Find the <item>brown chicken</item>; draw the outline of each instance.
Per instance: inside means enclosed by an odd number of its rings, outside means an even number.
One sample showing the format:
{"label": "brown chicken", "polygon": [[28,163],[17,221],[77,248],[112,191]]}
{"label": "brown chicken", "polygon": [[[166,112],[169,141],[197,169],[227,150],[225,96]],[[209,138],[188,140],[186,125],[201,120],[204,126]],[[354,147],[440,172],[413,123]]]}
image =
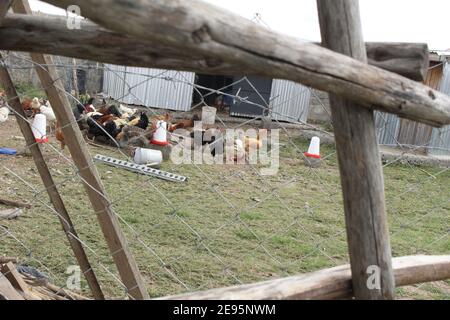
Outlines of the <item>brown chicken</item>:
{"label": "brown chicken", "polygon": [[64,149],[66,145],[65,142],[64,135],[60,126],[58,122],[59,121],[56,121],[56,125],[55,134],[56,138],[59,142],[62,150]]}
{"label": "brown chicken", "polygon": [[25,98],[24,100],[23,98],[22,105],[23,111],[28,112],[26,111],[31,111],[31,104],[32,100],[27,98]]}
{"label": "brown chicken", "polygon": [[118,118],[114,115],[112,114],[109,114],[105,115],[99,118],[96,122],[101,125],[103,126],[106,122],[113,121],[117,119]]}
{"label": "brown chicken", "polygon": [[168,131],[172,133],[173,132],[178,129],[184,129],[193,128],[194,126],[194,120],[190,119],[185,119],[181,120],[176,122],[178,123],[172,124],[170,125]]}

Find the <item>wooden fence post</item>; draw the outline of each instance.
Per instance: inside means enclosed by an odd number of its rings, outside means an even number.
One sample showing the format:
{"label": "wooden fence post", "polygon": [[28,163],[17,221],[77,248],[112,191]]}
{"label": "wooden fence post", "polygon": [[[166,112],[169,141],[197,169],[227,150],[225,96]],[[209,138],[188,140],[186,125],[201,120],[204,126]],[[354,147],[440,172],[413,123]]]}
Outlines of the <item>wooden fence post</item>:
{"label": "wooden fence post", "polygon": [[[385,206],[384,183],[374,119],[374,114],[372,110],[360,108],[356,103],[350,102],[330,93],[331,110],[337,149],[343,193],[348,244],[352,275],[353,291],[357,299],[393,299],[395,288],[391,257],[391,252]],[[333,50],[367,63],[367,57],[362,35],[358,0],[317,0],[322,39],[323,45]]]}
{"label": "wooden fence post", "polygon": [[[59,79],[56,69],[51,58],[42,54],[32,53],[30,55],[33,61],[37,64],[36,71],[45,90],[55,113],[57,119],[61,126],[68,147],[74,162],[78,169],[90,201],[98,219],[102,231],[120,275],[123,283],[128,291],[128,295],[135,299],[148,299],[149,296],[135,260],[130,251],[125,238],[122,232],[117,218],[111,207],[102,183],[92,159],[89,153],[72,111],[70,103],[65,93],[60,91],[63,87],[62,83]],[[13,4],[13,10],[18,13],[27,14],[32,14],[31,9],[27,0],[16,0]]]}
{"label": "wooden fence post", "polygon": [[[89,262],[86,254],[82,245],[78,240],[78,237],[73,224],[55,184],[38,144],[37,145],[30,126],[26,120],[26,116],[23,110],[17,93],[8,70],[4,66],[0,66],[0,81],[3,85],[9,100],[9,104],[13,110],[17,113],[16,118],[19,126],[33,157],[34,161],[42,180],[53,206],[57,213],[63,229],[67,236],[70,245],[73,251],[79,265],[86,279],[94,298],[98,300],[103,300],[104,296],[94,272]],[[4,61],[3,57],[0,53],[0,58]]]}

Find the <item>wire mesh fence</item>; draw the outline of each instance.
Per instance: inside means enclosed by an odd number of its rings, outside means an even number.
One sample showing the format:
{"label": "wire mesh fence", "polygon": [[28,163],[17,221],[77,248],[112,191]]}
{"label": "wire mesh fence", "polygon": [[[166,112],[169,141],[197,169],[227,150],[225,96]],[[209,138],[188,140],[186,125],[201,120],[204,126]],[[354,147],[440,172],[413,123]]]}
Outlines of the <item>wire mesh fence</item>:
{"label": "wire mesh fence", "polygon": [[[348,263],[347,246],[339,172],[331,124],[309,124],[304,115],[296,117],[274,110],[273,106],[298,101],[298,95],[274,102],[265,97],[249,77],[241,77],[221,87],[208,88],[180,73],[166,71],[147,73],[137,70],[116,70],[109,65],[80,63],[74,67],[81,70],[93,69],[119,79],[121,84],[113,96],[97,96],[98,108],[105,97],[108,106],[121,104],[146,114],[149,119],[148,126],[138,135],[147,139],[148,131],[154,132],[159,127],[150,125],[162,119],[175,124],[181,120],[191,120],[214,101],[219,110],[214,127],[221,131],[268,128],[269,155],[277,157],[278,165],[274,174],[266,175],[260,171],[268,165],[248,160],[219,164],[199,164],[193,154],[204,151],[209,145],[201,145],[180,165],[167,158],[162,164],[161,170],[188,177],[187,182],[175,183],[95,162],[95,166],[107,191],[110,206],[118,219],[152,297],[157,297],[289,276]],[[58,220],[59,213],[53,208],[32,159],[28,156],[15,119],[20,116],[9,107],[11,114],[8,120],[0,124],[2,146],[25,151],[15,156],[0,156],[2,197],[28,203],[32,208],[26,209],[15,219],[0,220],[0,256],[18,256],[21,264],[38,270],[63,289],[68,287],[73,279],[69,266],[78,265]],[[448,254],[450,247],[450,170],[448,166],[432,166],[418,155],[416,162],[410,160],[410,153],[427,146],[406,146],[396,141],[396,131],[390,131],[389,116],[377,115],[377,127],[394,141],[384,161],[384,174],[393,256],[421,254]],[[84,189],[85,184],[68,151],[60,148],[54,132],[49,133],[50,141],[40,146],[77,231],[77,239],[84,248],[107,298],[126,298],[127,291],[118,274]],[[136,89],[154,81],[163,83],[175,92],[179,86],[190,87],[199,101],[192,104],[188,110],[169,111],[150,107]],[[86,138],[92,158],[98,154],[133,163],[133,152],[137,146],[123,143],[117,139],[119,132],[112,133],[95,120],[90,123],[102,132],[103,140],[88,132]],[[449,298],[450,283],[443,282],[399,290],[400,295],[406,297]],[[308,149],[310,138],[317,135],[322,138],[320,168],[313,168],[304,154]],[[244,103],[261,110],[260,114],[241,118],[230,118],[227,104]],[[24,56],[8,53],[16,62],[6,59],[4,63],[8,70],[43,68]],[[70,79],[74,68],[73,63],[62,63],[55,59],[61,78]],[[58,90],[67,95],[74,108],[81,103],[72,85]],[[168,134],[173,149],[182,138],[176,131]],[[81,293],[90,296],[85,280],[81,277]],[[141,81],[127,83],[127,76],[139,74]],[[45,99],[45,87],[31,93]],[[21,100],[35,97],[26,92],[19,92]],[[444,138],[449,129],[443,128],[439,136]],[[13,97],[4,98],[6,108]],[[290,117],[288,123],[276,119]],[[277,141],[269,138],[279,132]],[[439,150],[450,152],[450,148],[440,147]],[[242,87],[251,88],[244,95]],[[133,101],[134,105],[126,105],[124,101]],[[147,90],[147,96],[158,94]],[[177,110],[177,104],[166,109]],[[32,126],[33,118],[25,118]],[[186,127],[188,135],[194,128]],[[99,191],[89,186],[91,192]],[[271,119],[269,128],[266,117]],[[87,118],[81,117],[78,124]]]}

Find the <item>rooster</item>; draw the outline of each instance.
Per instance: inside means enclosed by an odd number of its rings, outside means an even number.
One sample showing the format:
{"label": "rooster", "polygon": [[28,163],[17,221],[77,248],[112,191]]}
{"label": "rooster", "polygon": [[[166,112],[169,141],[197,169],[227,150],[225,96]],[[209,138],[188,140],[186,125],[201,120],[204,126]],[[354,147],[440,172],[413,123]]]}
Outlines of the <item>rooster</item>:
{"label": "rooster", "polygon": [[131,126],[135,126],[145,130],[147,129],[150,123],[150,121],[148,117],[145,112],[141,112],[140,116],[139,117],[135,117],[131,120],[129,121],[128,125]]}

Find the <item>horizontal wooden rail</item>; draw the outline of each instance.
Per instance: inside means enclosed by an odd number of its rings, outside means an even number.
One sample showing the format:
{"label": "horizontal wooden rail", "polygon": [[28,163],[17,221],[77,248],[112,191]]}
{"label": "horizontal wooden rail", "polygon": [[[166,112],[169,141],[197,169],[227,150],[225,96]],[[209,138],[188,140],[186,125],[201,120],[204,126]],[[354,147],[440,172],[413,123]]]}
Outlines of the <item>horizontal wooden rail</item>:
{"label": "horizontal wooden rail", "polygon": [[[160,299],[167,300],[274,300],[303,299],[307,300],[316,299],[344,299],[352,297],[352,292],[351,273],[349,264],[308,274],[246,285],[211,290],[207,291],[174,296],[165,297]],[[396,286],[399,287],[421,283],[445,280],[450,278],[450,256],[411,256],[393,259],[393,264]]]}
{"label": "horizontal wooden rail", "polygon": [[[86,20],[80,21],[80,29],[75,29],[68,32],[66,28],[67,21],[65,17],[48,15],[42,16],[32,16],[9,14],[0,32],[1,49],[13,51],[22,51],[51,54],[123,65],[169,69],[192,70],[201,71],[205,73],[238,74],[242,72],[239,66],[224,64],[214,67],[209,66],[204,59],[194,59],[182,51],[160,45],[149,44],[149,42],[125,36],[102,28],[96,24]],[[423,81],[427,74],[429,62],[428,45],[417,43],[367,43],[369,63],[380,68],[397,73],[417,81]]]}
{"label": "horizontal wooden rail", "polygon": [[399,75],[366,64],[314,44],[302,42],[297,39],[274,32],[228,11],[198,0],[184,1],[168,0],[164,1],[148,0],[43,0],[64,9],[71,5],[80,5],[82,15],[108,29],[149,42],[156,46],[161,45],[177,49],[195,60],[203,59],[211,70],[220,69],[223,64],[240,67],[241,73],[295,81],[314,88],[332,93],[356,102],[363,107],[376,109],[435,126],[450,124],[450,97]]}

